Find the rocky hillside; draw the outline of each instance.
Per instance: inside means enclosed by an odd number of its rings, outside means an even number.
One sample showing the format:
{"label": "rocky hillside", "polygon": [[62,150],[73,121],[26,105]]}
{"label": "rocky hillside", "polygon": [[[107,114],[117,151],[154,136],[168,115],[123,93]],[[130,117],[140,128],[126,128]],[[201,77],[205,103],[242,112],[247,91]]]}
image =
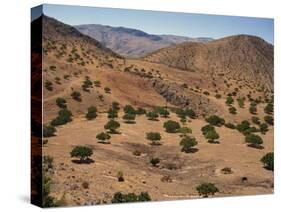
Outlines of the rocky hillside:
{"label": "rocky hillside", "polygon": [[74,27],[80,31],[80,32],[93,38],[97,40],[103,44],[103,45],[124,56],[131,57],[136,57],[143,56],[147,54],[168,46],[179,43],[193,41],[201,42],[205,43],[213,39],[209,38],[193,38],[180,36],[170,35],[157,35],[149,34],[140,30],[133,29],[121,27],[114,27],[95,24],[91,24],[89,25],[79,25]]}
{"label": "rocky hillside", "polygon": [[149,55],[144,58],[147,61],[165,64],[169,66],[189,71],[207,74],[211,76],[227,76],[233,79],[240,81],[242,80],[257,87],[264,87],[270,90],[273,88],[273,46],[260,38],[246,35],[237,35],[205,43],[187,42],[162,49]]}

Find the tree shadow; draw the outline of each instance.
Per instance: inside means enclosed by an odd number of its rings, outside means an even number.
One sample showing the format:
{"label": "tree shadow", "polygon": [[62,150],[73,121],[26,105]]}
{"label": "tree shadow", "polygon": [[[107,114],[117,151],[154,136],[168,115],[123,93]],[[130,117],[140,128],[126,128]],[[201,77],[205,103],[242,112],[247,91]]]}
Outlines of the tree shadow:
{"label": "tree shadow", "polygon": [[89,164],[94,163],[96,162],[92,159],[88,158],[84,160],[74,159],[72,161],[73,163],[80,164]]}
{"label": "tree shadow", "polygon": [[220,142],[218,141],[208,141],[208,143],[213,144],[220,144]]}
{"label": "tree shadow", "polygon": [[253,148],[261,150],[265,148],[264,147],[260,145],[250,144],[249,144],[246,146]]}
{"label": "tree shadow", "polygon": [[182,150],[182,152],[189,153],[195,153],[199,151],[199,149],[197,148],[191,148],[187,150]]}

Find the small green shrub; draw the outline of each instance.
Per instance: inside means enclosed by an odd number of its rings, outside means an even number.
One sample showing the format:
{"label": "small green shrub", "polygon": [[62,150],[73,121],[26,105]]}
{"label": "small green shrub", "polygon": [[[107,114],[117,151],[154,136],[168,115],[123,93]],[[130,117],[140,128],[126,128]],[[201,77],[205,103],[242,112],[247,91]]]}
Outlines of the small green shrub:
{"label": "small green shrub", "polygon": [[263,123],[258,126],[260,126],[260,130],[262,134],[265,134],[268,130],[268,125],[265,123]]}
{"label": "small green shrub", "polygon": [[274,154],[275,153],[272,152],[268,153],[261,158],[261,162],[265,165],[264,166],[266,169],[274,171]]}
{"label": "small green shrub", "polygon": [[160,145],[161,135],[159,132],[150,132],[146,133],[146,139],[152,142],[151,145]]}
{"label": "small green shrub", "polygon": [[82,101],[80,92],[76,91],[75,91],[71,93],[71,97],[75,100],[79,102],[81,102]]}
{"label": "small green shrub", "polygon": [[234,124],[230,123],[225,123],[225,127],[229,128],[230,129],[236,129],[236,126]]}
{"label": "small green shrub", "polygon": [[226,104],[230,105],[233,104],[234,101],[232,97],[230,96],[229,95],[226,99]]}
{"label": "small green shrub", "polygon": [[252,114],[256,114],[257,112],[257,107],[255,106],[250,106],[249,108],[249,112]]}
{"label": "small green shrub", "polygon": [[135,116],[135,114],[131,114],[127,113],[128,114],[124,114],[123,117],[122,117],[125,123],[131,124],[135,123],[136,114]]}
{"label": "small green shrub", "polygon": [[150,162],[153,166],[157,166],[160,162],[160,159],[156,157],[152,157],[154,158],[151,158]]}
{"label": "small green shrub", "polygon": [[86,117],[88,120],[92,120],[96,118],[97,116],[97,108],[93,106],[89,107],[87,112]]}
{"label": "small green shrub", "polygon": [[170,120],[169,120],[165,122],[163,126],[166,130],[166,132],[170,133],[174,133],[180,128],[180,124],[178,122]]}
{"label": "small green shrub", "polygon": [[50,125],[43,125],[43,137],[50,137],[55,135],[56,129],[54,126]]}
{"label": "small green shrub", "polygon": [[198,144],[198,143],[195,138],[188,136],[184,137],[180,142],[180,146],[182,147],[182,151],[187,153],[192,151],[192,148]]}
{"label": "small green shrub", "polygon": [[142,192],[138,195],[137,195],[133,193],[123,194],[120,192],[116,192],[113,197],[111,201],[113,203],[121,203],[136,202],[140,202],[151,201],[151,199],[150,195],[146,192]]}
{"label": "small green shrub", "polygon": [[208,131],[212,131],[215,130],[214,126],[209,124],[204,126],[201,128],[201,130],[204,136],[205,135],[206,135]]}
{"label": "small green shrub", "polygon": [[77,146],[75,147],[74,147],[70,153],[71,157],[78,157],[80,160],[80,162],[84,162],[90,159],[88,158],[93,154],[93,150],[91,148],[84,146]]}
{"label": "small green shrub", "polygon": [[124,175],[122,171],[118,171],[117,174],[117,178],[118,182],[124,182]]}
{"label": "small green shrub", "polygon": [[51,125],[55,126],[62,125],[66,124],[67,123],[72,121],[72,115],[71,111],[65,108],[66,109],[62,109],[58,112],[58,116],[55,119],[51,121]]}
{"label": "small green shrub", "polygon": [[104,90],[106,93],[110,94],[111,93],[111,89],[109,87],[105,87]]}
{"label": "small green shrub", "polygon": [[272,114],[274,109],[273,104],[274,103],[269,102],[264,109],[264,112],[268,114]]}
{"label": "small green shrub", "polygon": [[212,131],[208,131],[205,135],[206,139],[208,139],[208,142],[211,143],[219,143],[219,142],[215,140],[219,139],[219,134],[214,130],[210,130]]}
{"label": "small green shrub", "polygon": [[261,124],[259,117],[255,116],[254,115],[251,119],[254,124],[259,125]]}
{"label": "small green shrub", "polygon": [[66,102],[67,101],[63,98],[60,98],[60,97],[56,99],[56,103],[59,108],[66,108],[67,107]]}
{"label": "small green shrub", "polygon": [[120,123],[114,120],[111,120],[107,122],[108,123],[104,125],[104,129],[109,130],[110,133],[114,134],[118,133],[117,129],[120,127]]}
{"label": "small green shrub", "polygon": [[237,114],[237,111],[235,107],[230,107],[229,109],[229,113],[233,114]]}
{"label": "small green shrub", "polygon": [[212,115],[210,116],[204,120],[207,120],[205,121],[212,125],[220,127],[220,126],[224,125],[225,121],[224,119],[219,117],[220,116],[214,115]]}
{"label": "small green shrub", "polygon": [[202,184],[196,187],[197,191],[199,195],[205,197],[203,198],[207,198],[209,195],[213,195],[218,192],[219,192],[219,190],[214,184],[210,183],[202,183]]}
{"label": "small green shrub", "polygon": [[248,134],[247,136],[246,134],[245,141],[245,142],[249,144],[250,147],[259,148],[261,147],[261,144],[263,144],[263,141],[261,137],[257,135],[253,134]]}
{"label": "small green shrub", "polygon": [[268,115],[264,117],[265,122],[269,124],[270,125],[274,125],[274,121],[273,116],[269,115]]}
{"label": "small green shrub", "polygon": [[108,144],[110,143],[109,140],[111,137],[108,133],[102,132],[98,134],[97,133],[96,138],[97,138],[99,143]]}
{"label": "small green shrub", "polygon": [[149,111],[151,112],[146,113],[146,115],[148,118],[148,120],[157,121],[158,116],[159,117],[158,113],[154,111]]}
{"label": "small green shrub", "polygon": [[123,108],[124,112],[124,113],[129,114],[136,114],[136,112],[134,108],[130,105],[125,105],[124,110]]}
{"label": "small green shrub", "polygon": [[54,90],[53,89],[53,83],[51,81],[47,80],[46,82],[45,80],[45,88],[50,91]]}

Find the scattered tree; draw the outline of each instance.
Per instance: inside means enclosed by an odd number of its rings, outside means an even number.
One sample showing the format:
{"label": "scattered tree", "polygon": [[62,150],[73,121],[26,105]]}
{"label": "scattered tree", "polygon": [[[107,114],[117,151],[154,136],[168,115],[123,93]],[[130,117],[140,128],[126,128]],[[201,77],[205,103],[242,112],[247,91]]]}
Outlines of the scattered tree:
{"label": "scattered tree", "polygon": [[256,148],[261,148],[261,144],[263,144],[263,141],[261,137],[257,135],[253,134],[248,134],[247,136],[246,134],[245,141],[247,144],[248,142],[248,146]]}
{"label": "scattered tree", "polygon": [[124,110],[124,113],[129,114],[135,114],[136,112],[134,108],[130,105],[126,105],[123,110]]}
{"label": "scattered tree", "polygon": [[60,97],[56,99],[56,103],[59,108],[63,108],[62,109],[67,107],[66,102],[67,101],[63,98],[60,98]]}
{"label": "scattered tree", "polygon": [[210,183],[202,183],[202,184],[196,187],[197,191],[199,195],[205,197],[203,198],[207,198],[209,195],[213,195],[218,192],[219,192],[219,190],[214,184]]}
{"label": "scattered tree", "polygon": [[45,83],[45,88],[50,91],[54,90],[53,89],[53,83],[51,81],[47,80]]}
{"label": "scattered tree", "polygon": [[184,137],[188,134],[191,134],[192,133],[192,129],[187,127],[182,127],[180,128],[179,128],[177,132],[181,134],[180,137]]}
{"label": "scattered tree", "polygon": [[119,182],[124,182],[124,176],[122,171],[118,171],[117,174],[118,183]]}
{"label": "scattered tree", "polygon": [[84,146],[78,146],[74,147],[70,153],[71,157],[77,157],[79,158],[81,163],[84,162],[88,161],[90,156],[93,154],[93,150],[91,148]]}
{"label": "scattered tree", "polygon": [[226,127],[230,129],[236,129],[236,126],[234,124],[230,123],[226,123],[225,126]]}
{"label": "scattered tree", "polygon": [[226,104],[230,105],[233,104],[234,101],[232,97],[231,96],[227,96],[226,100]]}
{"label": "scattered tree", "polygon": [[147,113],[146,114],[147,118],[148,116],[148,120],[157,121],[158,116],[159,117],[158,113],[154,112],[156,111],[151,111]]}
{"label": "scattered tree", "polygon": [[224,119],[219,117],[220,116],[214,115],[213,115],[209,116],[209,117],[205,119],[209,124],[220,127],[220,126],[224,125],[225,121]]}
{"label": "scattered tree", "polygon": [[43,125],[43,137],[50,137],[55,135],[56,130],[54,126],[50,125]]}
{"label": "scattered tree", "polygon": [[257,107],[255,106],[250,106],[249,108],[249,112],[252,114],[256,114],[257,112]]}
{"label": "scattered tree", "polygon": [[88,108],[88,111],[86,115],[86,118],[89,120],[95,119],[97,116],[97,108],[93,106],[92,106]]}
{"label": "scattered tree", "polygon": [[264,112],[268,114],[272,114],[274,109],[273,104],[272,102],[269,102],[264,109]]}
{"label": "scattered tree", "polygon": [[237,101],[240,108],[244,108],[244,98],[238,98]]}
{"label": "scattered tree", "polygon": [[114,109],[115,108],[111,108],[107,111],[108,115],[107,117],[111,119],[117,118],[118,116],[118,110]]}
{"label": "scattered tree", "polygon": [[133,193],[123,194],[120,192],[116,192],[113,197],[111,201],[113,203],[121,203],[136,202],[140,202],[151,201],[151,198],[147,192],[142,192],[138,195],[137,195]]}
{"label": "scattered tree", "polygon": [[149,132],[147,133],[146,134],[146,139],[151,141],[152,142],[151,145],[160,145],[161,135],[159,132]]}
{"label": "scattered tree", "polygon": [[126,115],[125,113],[123,117],[122,117],[125,122],[126,123],[131,124],[135,123],[135,119],[136,115],[134,114],[127,113]]}
{"label": "scattered tree", "polygon": [[72,91],[71,97],[75,100],[79,102],[81,102],[82,101],[80,92],[76,91],[74,91],[73,93]]}
{"label": "scattered tree", "polygon": [[169,120],[165,122],[163,126],[166,130],[166,132],[170,133],[174,133],[180,128],[180,124],[178,122],[170,120]]}
{"label": "scattered tree", "polygon": [[212,131],[208,131],[205,136],[209,143],[218,143],[220,142],[214,140],[220,139],[219,138],[219,134],[214,130],[210,130]]}
{"label": "scattered tree", "polygon": [[233,114],[237,114],[237,111],[235,107],[229,107],[229,113]]}
{"label": "scattered tree", "polygon": [[265,122],[269,124],[270,125],[274,125],[274,121],[273,116],[269,115],[268,115],[264,117]]}
{"label": "scattered tree", "polygon": [[112,101],[112,109],[117,111],[120,110],[120,104],[118,102],[114,101],[113,103]]}
{"label": "scattered tree", "polygon": [[192,148],[198,144],[198,143],[195,138],[189,136],[185,136],[180,142],[180,144],[182,147],[182,151],[187,153],[192,151]]}
{"label": "scattered tree", "polygon": [[261,158],[261,162],[265,165],[264,166],[266,169],[274,171],[274,154],[275,153],[272,152],[268,153]]}
{"label": "scattered tree", "polygon": [[106,93],[111,93],[111,89],[109,87],[105,87],[104,90]]}
{"label": "scattered tree", "polygon": [[138,115],[141,115],[146,114],[146,110],[140,107],[138,107],[136,111],[137,116]]}
{"label": "scattered tree", "polygon": [[156,167],[160,162],[160,159],[156,157],[152,157],[154,158],[151,158],[150,163],[154,166]]}
{"label": "scattered tree", "polygon": [[203,135],[206,135],[208,131],[212,131],[215,130],[215,127],[212,125],[209,124],[204,126],[201,128],[201,132],[202,130]]}
{"label": "scattered tree", "polygon": [[65,124],[71,121],[72,121],[72,114],[70,110],[69,112],[69,110],[65,108],[66,109],[62,109],[58,112],[58,116],[55,119],[51,121],[51,125],[56,126]]}
{"label": "scattered tree", "polygon": [[105,126],[104,124],[104,129],[109,130],[110,133],[114,134],[118,133],[117,129],[120,127],[120,123],[114,120],[110,120],[110,122],[109,120]]}
{"label": "scattered tree", "polygon": [[268,130],[268,125],[265,123],[263,123],[258,126],[260,126],[260,130],[262,134],[265,134]]}
{"label": "scattered tree", "polygon": [[111,142],[109,140],[111,137],[108,133],[102,132],[98,134],[97,133],[96,138],[97,138],[99,143],[108,144]]}
{"label": "scattered tree", "polygon": [[254,115],[251,119],[254,124],[259,125],[261,124],[259,117],[255,116]]}

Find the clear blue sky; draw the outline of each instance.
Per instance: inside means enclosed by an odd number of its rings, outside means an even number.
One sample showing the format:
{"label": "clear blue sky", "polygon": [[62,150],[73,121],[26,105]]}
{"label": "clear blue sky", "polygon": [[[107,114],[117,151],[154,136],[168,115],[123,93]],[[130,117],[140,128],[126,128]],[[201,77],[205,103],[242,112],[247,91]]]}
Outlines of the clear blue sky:
{"label": "clear blue sky", "polygon": [[231,35],[240,34],[246,34],[255,35],[260,37],[273,44],[274,36],[274,23],[273,19],[265,18],[240,17],[234,16],[229,16],[209,15],[185,13],[165,12],[138,10],[116,9],[89,7],[56,5],[44,4],[43,9],[44,14],[48,16],[53,17],[67,24],[73,25],[86,24],[100,24],[114,26],[120,26],[142,30],[148,33],[155,34],[169,34],[193,37],[211,37],[216,39]]}

